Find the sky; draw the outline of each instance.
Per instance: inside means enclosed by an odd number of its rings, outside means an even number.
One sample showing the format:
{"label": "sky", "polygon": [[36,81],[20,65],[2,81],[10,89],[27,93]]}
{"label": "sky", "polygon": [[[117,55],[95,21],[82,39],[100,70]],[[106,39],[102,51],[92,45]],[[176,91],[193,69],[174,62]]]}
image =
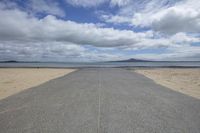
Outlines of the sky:
{"label": "sky", "polygon": [[200,61],[200,0],[0,0],[0,61],[12,60],[23,61],[43,61],[74,62],[108,61],[115,60],[122,60],[132,58],[149,60],[176,61]]}

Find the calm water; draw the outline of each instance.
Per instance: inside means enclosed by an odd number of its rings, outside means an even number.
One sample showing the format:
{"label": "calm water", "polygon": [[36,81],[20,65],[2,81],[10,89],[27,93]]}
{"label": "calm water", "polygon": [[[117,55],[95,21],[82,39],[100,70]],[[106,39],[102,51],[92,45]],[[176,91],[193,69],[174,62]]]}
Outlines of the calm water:
{"label": "calm water", "polygon": [[100,63],[0,63],[0,67],[56,67],[60,68],[65,67],[78,67],[82,68],[87,67],[200,67],[200,62],[102,62]]}

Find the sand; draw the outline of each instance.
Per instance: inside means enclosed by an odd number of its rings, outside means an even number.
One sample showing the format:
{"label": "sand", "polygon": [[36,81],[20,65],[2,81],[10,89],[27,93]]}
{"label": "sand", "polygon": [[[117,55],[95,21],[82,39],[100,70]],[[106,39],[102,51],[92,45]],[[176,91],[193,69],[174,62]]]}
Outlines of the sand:
{"label": "sand", "polygon": [[0,99],[3,99],[9,96],[20,92],[26,89],[37,86],[50,80],[56,78],[63,76],[71,72],[75,71],[75,69],[57,69],[39,68],[0,68]]}
{"label": "sand", "polygon": [[180,92],[193,97],[200,99],[200,69],[181,69],[165,68],[161,69],[161,68],[159,69],[148,69],[134,70],[137,72],[144,75],[149,78],[153,80],[158,84],[162,85],[173,90]]}

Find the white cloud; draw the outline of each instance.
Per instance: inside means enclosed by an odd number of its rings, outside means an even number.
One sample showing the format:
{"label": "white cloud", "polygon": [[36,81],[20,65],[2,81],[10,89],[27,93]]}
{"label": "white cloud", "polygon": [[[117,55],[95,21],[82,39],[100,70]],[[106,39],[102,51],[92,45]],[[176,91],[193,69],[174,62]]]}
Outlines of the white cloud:
{"label": "white cloud", "polygon": [[80,62],[87,61],[103,61],[116,60],[120,59],[124,56],[118,53],[114,54],[110,53],[106,50],[102,51],[98,49],[94,50],[91,50],[82,46],[76,44],[70,43],[64,42],[66,43],[53,41],[40,42],[36,41],[37,42],[29,42],[23,43],[20,41],[0,41],[0,61],[5,60],[12,60],[33,61],[55,61],[59,62],[66,61],[76,61]]}
{"label": "white cloud", "polygon": [[[111,28],[105,28],[98,24],[88,23],[79,23],[72,21],[59,19],[52,15],[47,16],[39,19],[32,14],[19,10],[15,4],[11,4],[9,9],[7,8],[0,2],[0,19],[0,30],[0,60],[9,59],[20,59],[29,60],[27,59],[36,60],[49,60],[69,60],[73,58],[73,60],[82,60],[86,59],[91,60],[116,60],[120,58],[128,57],[123,52],[127,50],[153,49],[164,48],[170,51],[168,54],[162,54],[158,57],[169,58],[174,56],[182,58],[190,57],[192,58],[200,56],[198,53],[199,52],[198,47],[191,47],[190,44],[200,42],[199,34],[195,35],[184,32],[180,32],[181,30],[177,29],[177,33],[175,32],[171,35],[160,34],[159,32],[165,32],[160,29],[156,32],[152,30],[147,32],[135,32],[131,30],[119,30]],[[117,21],[121,23],[125,21],[127,24],[129,21],[128,16],[114,16],[111,22]],[[112,53],[108,51],[110,50],[100,51],[104,48],[111,48],[120,50],[122,53]],[[137,23],[140,26],[149,24],[143,23],[141,18]],[[87,44],[94,48],[92,49],[86,49]],[[162,11],[160,16],[154,18],[162,18]],[[152,56],[145,54],[144,57]],[[144,55],[137,55],[138,57],[142,57]],[[182,48],[187,48],[187,51],[186,51]],[[194,17],[196,15],[192,13]],[[155,21],[151,21],[152,24]],[[109,17],[113,16],[104,16]]]}
{"label": "white cloud", "polygon": [[56,1],[52,0],[28,0],[29,4],[27,7],[29,7],[32,12],[39,13],[45,13],[53,15],[61,16],[65,16],[65,15],[64,11],[60,8],[58,3]]}
{"label": "white cloud", "polygon": [[131,0],[110,0],[110,5],[113,6],[119,6],[119,7],[127,5],[131,3],[133,1]]}
{"label": "white cloud", "polygon": [[[80,45],[90,45],[98,47],[129,47],[129,46],[137,48],[148,47],[155,47],[166,46],[171,43],[174,44],[174,40],[166,38],[153,39],[154,33],[152,32],[146,32],[136,33],[130,30],[118,30],[111,28],[105,28],[99,27],[94,24],[82,23],[78,23],[71,21],[66,21],[62,20],[50,15],[42,19],[38,19],[23,12],[18,10],[0,10],[0,18],[5,18],[0,21],[0,40],[20,40],[25,42],[32,41],[52,41],[65,42],[69,42]],[[195,40],[195,37],[192,37],[185,34],[177,34],[176,38],[180,37],[182,41],[178,43],[185,41],[198,41],[198,39]],[[183,37],[186,38],[183,41]],[[153,43],[147,43],[151,41]],[[168,42],[167,44],[164,42]]]}
{"label": "white cloud", "polygon": [[104,3],[105,2],[109,0],[66,0],[66,2],[70,4],[75,6],[86,7],[95,7],[99,5]]}
{"label": "white cloud", "polygon": [[190,36],[185,33],[182,33],[180,32],[170,37],[171,42],[179,43],[182,44],[186,43],[187,44],[198,42],[200,42],[200,38],[199,38],[195,36]]}
{"label": "white cloud", "polygon": [[116,6],[121,7],[129,4],[132,3],[133,0],[66,0],[66,2],[74,6],[87,7],[96,7],[101,5],[102,4],[107,2],[112,7]]}
{"label": "white cloud", "polygon": [[48,60],[51,59],[56,61],[69,60],[71,59],[69,58],[75,58],[75,59],[81,56],[82,55],[80,54],[85,52],[85,50],[83,47],[70,43],[66,43],[64,44],[60,42],[51,42],[53,41],[45,42],[26,42],[26,43],[19,41],[0,41],[0,60],[5,60],[10,58],[13,59],[19,59],[36,61],[44,59],[44,60]]}
{"label": "white cloud", "polygon": [[199,33],[200,31],[200,1],[198,0],[156,0],[148,1],[144,0],[140,2],[136,0],[134,4],[129,4],[125,6],[122,7],[117,14],[109,14],[111,15],[107,16],[106,17],[104,13],[101,18],[106,22],[111,23],[128,23],[134,26],[143,27],[148,27],[156,31],[168,34],[175,34],[179,32],[186,32]]}
{"label": "white cloud", "polygon": [[0,40],[10,40],[33,41],[52,41],[69,42],[81,45],[91,45],[99,47],[113,47],[125,45],[133,45],[142,39],[148,37],[148,34],[144,33],[134,33],[133,31],[125,30],[118,30],[111,28],[103,28],[99,27],[94,24],[83,23],[81,24],[71,21],[66,21],[58,19],[53,16],[48,16],[42,19],[38,19],[23,12],[15,9],[16,10],[0,10],[0,18],[5,18],[0,20]]}
{"label": "white cloud", "polygon": [[160,53],[147,53],[137,54],[133,56],[136,58],[150,60],[156,60],[160,61],[158,60],[169,61],[175,61],[179,60],[186,61],[200,61],[200,49],[199,47],[191,46],[184,46],[180,47],[177,47],[179,48],[174,47],[167,49],[166,48],[166,52]]}
{"label": "white cloud", "polygon": [[65,16],[65,12],[63,11],[59,5],[59,3],[53,0],[25,0],[27,1],[23,3],[24,5],[23,7],[18,4],[17,1],[12,1],[12,2],[8,0],[3,0],[1,1],[0,2],[0,8],[3,9],[20,9],[18,8],[22,9],[30,14],[36,15],[36,14],[40,13],[45,14],[54,15],[58,16],[63,17]]}
{"label": "white cloud", "polygon": [[193,7],[188,6],[188,7],[185,5],[175,6],[164,10],[152,16],[152,28],[158,31],[170,34],[173,34],[179,32],[192,32],[197,33],[195,32],[200,32],[200,2],[195,2],[193,3],[199,5],[198,9],[196,9]]}
{"label": "white cloud", "polygon": [[108,23],[120,24],[121,23],[131,23],[131,19],[130,18],[118,15],[114,15],[108,14],[110,15],[104,14],[100,16],[100,19]]}
{"label": "white cloud", "polygon": [[[153,38],[155,39],[151,38],[144,38],[139,42],[133,45],[128,46],[124,46],[125,49],[130,50],[146,49],[151,48],[169,48],[173,47],[171,48],[176,48],[188,46],[193,43],[198,43],[200,42],[200,38],[194,36],[190,36],[184,33],[178,33],[172,36],[166,37]],[[156,35],[152,35],[150,36],[156,37]]]}

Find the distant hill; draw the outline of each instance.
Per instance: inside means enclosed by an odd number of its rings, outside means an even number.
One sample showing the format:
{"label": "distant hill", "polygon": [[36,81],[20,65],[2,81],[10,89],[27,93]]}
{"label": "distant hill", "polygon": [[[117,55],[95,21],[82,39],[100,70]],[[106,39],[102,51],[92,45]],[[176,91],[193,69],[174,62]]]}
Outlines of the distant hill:
{"label": "distant hill", "polygon": [[6,61],[0,61],[0,63],[39,63],[41,62],[33,61],[17,61],[13,60],[10,60]]}
{"label": "distant hill", "polygon": [[14,60],[10,60],[8,61],[0,61],[0,62],[5,63],[15,63],[19,62]]}
{"label": "distant hill", "polygon": [[114,61],[110,61],[113,62],[153,62],[148,60],[143,60],[131,58],[131,59],[124,60]]}

